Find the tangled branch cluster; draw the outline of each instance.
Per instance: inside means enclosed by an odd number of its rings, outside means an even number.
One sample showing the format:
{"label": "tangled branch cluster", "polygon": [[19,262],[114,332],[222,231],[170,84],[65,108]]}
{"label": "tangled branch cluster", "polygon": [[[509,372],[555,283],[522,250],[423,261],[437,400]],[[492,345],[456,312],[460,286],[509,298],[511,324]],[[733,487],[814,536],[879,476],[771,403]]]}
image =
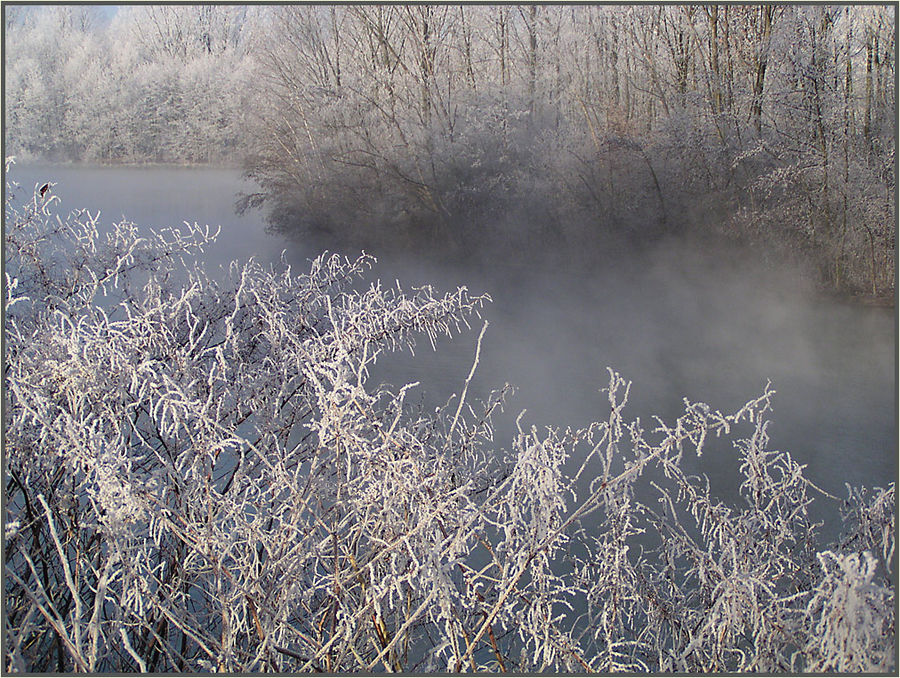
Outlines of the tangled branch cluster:
{"label": "tangled branch cluster", "polygon": [[[819,549],[807,509],[816,491],[789,455],[768,450],[766,424],[772,390],[729,415],[686,400],[684,414],[671,424],[657,419],[650,430],[623,415],[630,385],[610,370],[608,417],[584,430],[519,428],[508,451],[493,447],[492,417],[502,406],[505,390],[476,407],[459,399],[432,413],[407,404],[408,385],[395,393],[367,382],[368,369],[384,351],[414,347],[415,338],[453,332],[480,310],[487,297],[360,284],[373,260],[321,256],[303,276],[250,263],[232,266],[223,280],[212,280],[191,258],[213,236],[200,226],[149,234],[125,222],[103,231],[86,211],[60,218],[38,192],[22,209],[6,205],[5,669],[13,671],[528,671],[889,670],[894,658],[894,489],[852,492],[845,506],[846,536],[829,550]],[[684,474],[679,461],[715,438],[731,438],[744,481],[734,505],[719,502],[704,481]]]}

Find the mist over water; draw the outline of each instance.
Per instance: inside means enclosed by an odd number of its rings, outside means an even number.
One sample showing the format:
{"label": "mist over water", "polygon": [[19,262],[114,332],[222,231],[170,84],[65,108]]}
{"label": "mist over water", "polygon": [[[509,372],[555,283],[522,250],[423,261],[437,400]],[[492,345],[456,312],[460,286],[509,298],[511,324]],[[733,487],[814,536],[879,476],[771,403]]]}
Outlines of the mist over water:
{"label": "mist over water", "polygon": [[[638,250],[617,243],[590,243],[592,265],[567,265],[565,255],[549,253],[543,263],[501,250],[476,262],[451,262],[413,254],[370,252],[379,259],[370,277],[391,285],[396,278],[404,288],[427,283],[442,291],[465,285],[472,294],[489,293],[494,300],[482,312],[490,324],[483,341],[479,365],[469,389],[469,402],[483,399],[507,382],[516,387],[497,423],[496,447],[509,449],[517,415],[525,408],[524,426],[582,427],[607,416],[608,365],[633,382],[625,418],[639,417],[648,429],[655,413],[670,422],[683,411],[682,396],[728,413],[763,392],[769,379],[775,391],[769,447],[790,452],[814,483],[842,498],[845,484],[883,486],[897,477],[895,312],[836,301],[816,292],[798,271],[781,269],[777,274],[757,263],[755,254],[720,245],[669,239]],[[212,268],[253,256],[264,263],[277,263],[282,253],[298,274],[326,245],[270,236],[260,212],[234,213],[235,194],[248,189],[236,170],[159,167],[128,168],[33,165],[13,167],[11,178],[20,184],[19,199],[29,195],[35,184],[52,181],[63,214],[80,207],[101,212],[101,223],[127,218],[142,227],[178,226],[184,221],[223,226],[219,241],[205,253]],[[380,357],[370,379],[400,387],[413,381],[421,384],[407,396],[433,409],[460,392],[473,361],[481,321],[476,317],[459,337],[441,339],[434,353],[423,336],[415,352]],[[686,460],[689,468],[709,475],[713,491],[724,499],[738,491],[736,452],[714,443],[700,460]]]}
{"label": "mist over water", "polygon": [[[670,422],[683,411],[682,398],[704,402],[727,413],[763,392],[769,379],[776,392],[770,434],[772,448],[787,451],[807,465],[808,477],[825,489],[844,496],[843,484],[884,485],[896,476],[894,313],[827,300],[789,275],[775,276],[748,262],[722,262],[736,253],[689,251],[665,242],[659,248],[605,261],[589,272],[533,269],[515,272],[457,271],[459,284],[467,284],[472,291],[488,290],[494,299],[483,315],[490,321],[470,395],[484,397],[507,380],[518,389],[507,405],[508,416],[499,429],[498,444],[507,445],[513,431],[512,421],[521,409],[528,408],[524,422],[541,426],[586,427],[590,422],[605,419],[609,410],[605,393],[608,365],[633,382],[626,418],[641,417],[646,427],[655,413]],[[475,353],[477,327],[434,353],[426,347],[413,359],[393,355],[378,365],[396,383],[421,379],[427,383],[438,382],[440,395],[459,392]],[[738,489],[736,456],[727,447],[718,455],[707,452],[701,461],[687,461],[688,467],[710,474],[714,489],[726,495]],[[427,278],[427,271],[407,273],[406,279]],[[427,382],[421,374],[433,369],[436,377]]]}

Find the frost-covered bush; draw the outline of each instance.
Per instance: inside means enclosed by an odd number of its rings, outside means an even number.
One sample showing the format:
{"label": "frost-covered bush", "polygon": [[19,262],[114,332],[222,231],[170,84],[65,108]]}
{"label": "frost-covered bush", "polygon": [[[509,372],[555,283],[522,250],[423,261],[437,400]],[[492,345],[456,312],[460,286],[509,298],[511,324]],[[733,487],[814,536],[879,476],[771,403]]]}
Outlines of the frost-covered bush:
{"label": "frost-covered bush", "polygon": [[[852,492],[843,507],[848,531],[842,542],[821,549],[807,509],[818,492],[788,454],[769,450],[766,432],[771,389],[730,415],[686,400],[684,414],[672,423],[625,418],[630,385],[611,370],[606,415],[584,430],[541,430],[521,424],[508,450],[494,446],[491,421],[503,402],[502,390],[479,407],[466,402],[466,388],[444,408],[429,413],[408,405],[409,385],[393,393],[368,381],[367,370],[384,351],[414,347],[414,338],[452,331],[478,313],[486,298],[361,284],[372,258],[319,257],[305,274],[235,263],[223,280],[213,280],[191,260],[212,235],[197,226],[153,234],[122,222],[105,231],[87,211],[59,218],[52,198],[37,191],[22,208],[6,204],[5,540],[5,669],[33,671],[532,671],[889,670],[894,667],[894,489]],[[679,464],[684,454],[726,453],[729,439],[744,478],[740,497],[723,504],[702,479],[686,475]]]}

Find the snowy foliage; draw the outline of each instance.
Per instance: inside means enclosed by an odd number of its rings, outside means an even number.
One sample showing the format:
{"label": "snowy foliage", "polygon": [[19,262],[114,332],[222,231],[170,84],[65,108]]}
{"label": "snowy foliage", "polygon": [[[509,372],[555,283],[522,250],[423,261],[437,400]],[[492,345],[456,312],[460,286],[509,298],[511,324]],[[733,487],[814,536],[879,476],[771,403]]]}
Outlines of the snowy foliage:
{"label": "snowy foliage", "polygon": [[678,231],[723,235],[813,266],[820,282],[835,289],[889,299],[895,294],[896,209],[895,204],[895,16],[888,5],[494,5],[279,5],[121,6],[106,23],[91,6],[6,7],[5,130],[8,152],[27,158],[104,162],[240,163],[259,188],[244,199],[247,206],[267,205],[271,222],[286,232],[328,236],[325,248],[370,249],[390,245],[471,257],[497,246],[518,253],[539,239],[542,257],[548,244],[590,258],[603,234],[645,241]]}
{"label": "snowy foliage", "polygon": [[102,26],[93,6],[29,8],[21,17],[14,17],[6,23],[6,111],[5,128],[7,152],[26,158],[90,162],[236,162],[247,108],[247,83],[251,76],[252,62],[246,51],[251,40],[253,8],[206,6],[180,7],[142,6],[121,7],[108,25]]}
{"label": "snowy foliage", "polygon": [[[478,314],[487,297],[360,283],[373,260],[321,256],[305,274],[235,262],[224,281],[212,281],[193,257],[214,236],[197,225],[152,234],[126,222],[102,227],[87,211],[59,217],[53,198],[36,191],[21,207],[6,202],[5,373],[5,669],[12,671],[623,671],[702,671],[889,670],[894,668],[894,486],[872,492],[852,488],[843,508],[847,530],[842,542],[821,549],[807,507],[820,494],[787,453],[769,450],[766,429],[772,389],[730,414],[688,400],[674,423],[656,419],[650,428],[625,416],[630,384],[610,370],[607,417],[581,431],[519,427],[509,449],[494,447],[492,424],[506,392],[475,406],[461,397],[432,413],[408,405],[409,384],[395,393],[368,382],[367,370],[384,351],[415,347],[415,340],[452,332]],[[726,454],[729,439],[743,479],[739,497],[724,503],[702,479],[686,475],[680,464],[684,454]]]}
{"label": "snowy foliage", "polygon": [[349,239],[354,247],[406,247],[428,252],[435,242],[467,259],[496,247],[519,254],[535,241],[541,258],[551,244],[581,257],[609,233],[644,242],[661,235],[689,231],[733,237],[792,261],[812,262],[820,282],[841,290],[890,298],[894,291],[895,212],[893,164],[895,95],[894,18],[884,7],[769,5],[721,6],[376,6],[346,7],[297,6],[272,8],[270,30],[274,38],[258,51],[257,99],[267,102],[248,130],[247,172],[260,186],[246,204],[267,204],[273,225],[287,232]]}

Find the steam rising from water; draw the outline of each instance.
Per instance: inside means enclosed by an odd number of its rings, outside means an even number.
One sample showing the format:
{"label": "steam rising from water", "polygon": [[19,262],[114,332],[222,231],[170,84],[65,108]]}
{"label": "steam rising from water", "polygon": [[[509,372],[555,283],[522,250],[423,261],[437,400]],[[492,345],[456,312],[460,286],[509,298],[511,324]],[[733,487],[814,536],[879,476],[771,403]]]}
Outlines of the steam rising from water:
{"label": "steam rising from water", "polygon": [[[897,475],[895,382],[896,359],[892,311],[855,306],[818,294],[798,271],[774,272],[753,261],[753,254],[726,245],[711,248],[670,241],[642,251],[601,257],[591,270],[497,265],[493,270],[446,269],[403,261],[382,261],[376,274],[411,282],[426,280],[440,285],[465,284],[474,292],[489,291],[495,302],[485,310],[491,324],[484,338],[480,366],[469,392],[483,398],[507,381],[517,388],[497,440],[507,446],[517,412],[527,408],[526,422],[540,426],[580,427],[607,416],[606,396],[597,392],[607,384],[607,365],[633,382],[628,411],[649,426],[651,413],[672,420],[682,412],[682,398],[705,402],[717,409],[732,411],[763,391],[769,379],[777,392],[770,430],[772,448],[789,451],[795,459],[808,464],[808,477],[828,491],[844,497],[844,484],[884,485]],[[398,385],[417,380],[437,394],[424,396],[429,405],[440,405],[451,393],[459,393],[475,352],[476,329],[440,347],[435,355],[426,347],[414,356],[391,356],[379,363],[377,376]],[[707,473],[720,495],[738,491],[736,455],[726,448],[693,463],[697,472]]]}
{"label": "steam rising from water", "polygon": [[[640,249],[600,240],[582,243],[592,266],[569,265],[563,252],[534,259],[499,247],[476,263],[449,263],[417,256],[371,252],[380,258],[372,275],[389,283],[398,278],[404,287],[427,283],[446,290],[464,284],[474,293],[489,292],[495,301],[484,311],[491,324],[485,335],[479,367],[469,389],[470,400],[482,398],[508,381],[517,388],[498,424],[497,445],[508,447],[517,413],[527,408],[526,424],[582,427],[606,415],[607,365],[633,382],[628,412],[649,427],[651,413],[671,420],[680,413],[682,396],[727,411],[760,394],[769,379],[777,392],[770,435],[772,448],[786,450],[807,467],[808,477],[827,490],[844,497],[843,483],[883,486],[897,475],[894,313],[856,306],[817,295],[799,271],[759,266],[759,254],[699,241],[669,240]],[[234,195],[245,188],[232,170],[156,168],[127,168],[13,167],[24,196],[39,182],[54,181],[64,211],[83,207],[102,211],[101,222],[126,217],[143,226],[177,225],[186,220],[223,226],[219,244],[207,253],[212,266],[254,256],[265,262],[277,262],[282,248],[298,273],[320,247],[308,242],[288,242],[265,234],[261,214],[233,215]],[[379,360],[372,378],[400,386],[419,380],[418,392],[429,407],[443,405],[452,394],[460,392],[473,360],[480,321],[475,318],[472,331],[441,343],[433,354],[425,341],[415,355],[391,355]],[[735,456],[727,449],[713,449],[695,464],[721,496],[737,491]]]}

